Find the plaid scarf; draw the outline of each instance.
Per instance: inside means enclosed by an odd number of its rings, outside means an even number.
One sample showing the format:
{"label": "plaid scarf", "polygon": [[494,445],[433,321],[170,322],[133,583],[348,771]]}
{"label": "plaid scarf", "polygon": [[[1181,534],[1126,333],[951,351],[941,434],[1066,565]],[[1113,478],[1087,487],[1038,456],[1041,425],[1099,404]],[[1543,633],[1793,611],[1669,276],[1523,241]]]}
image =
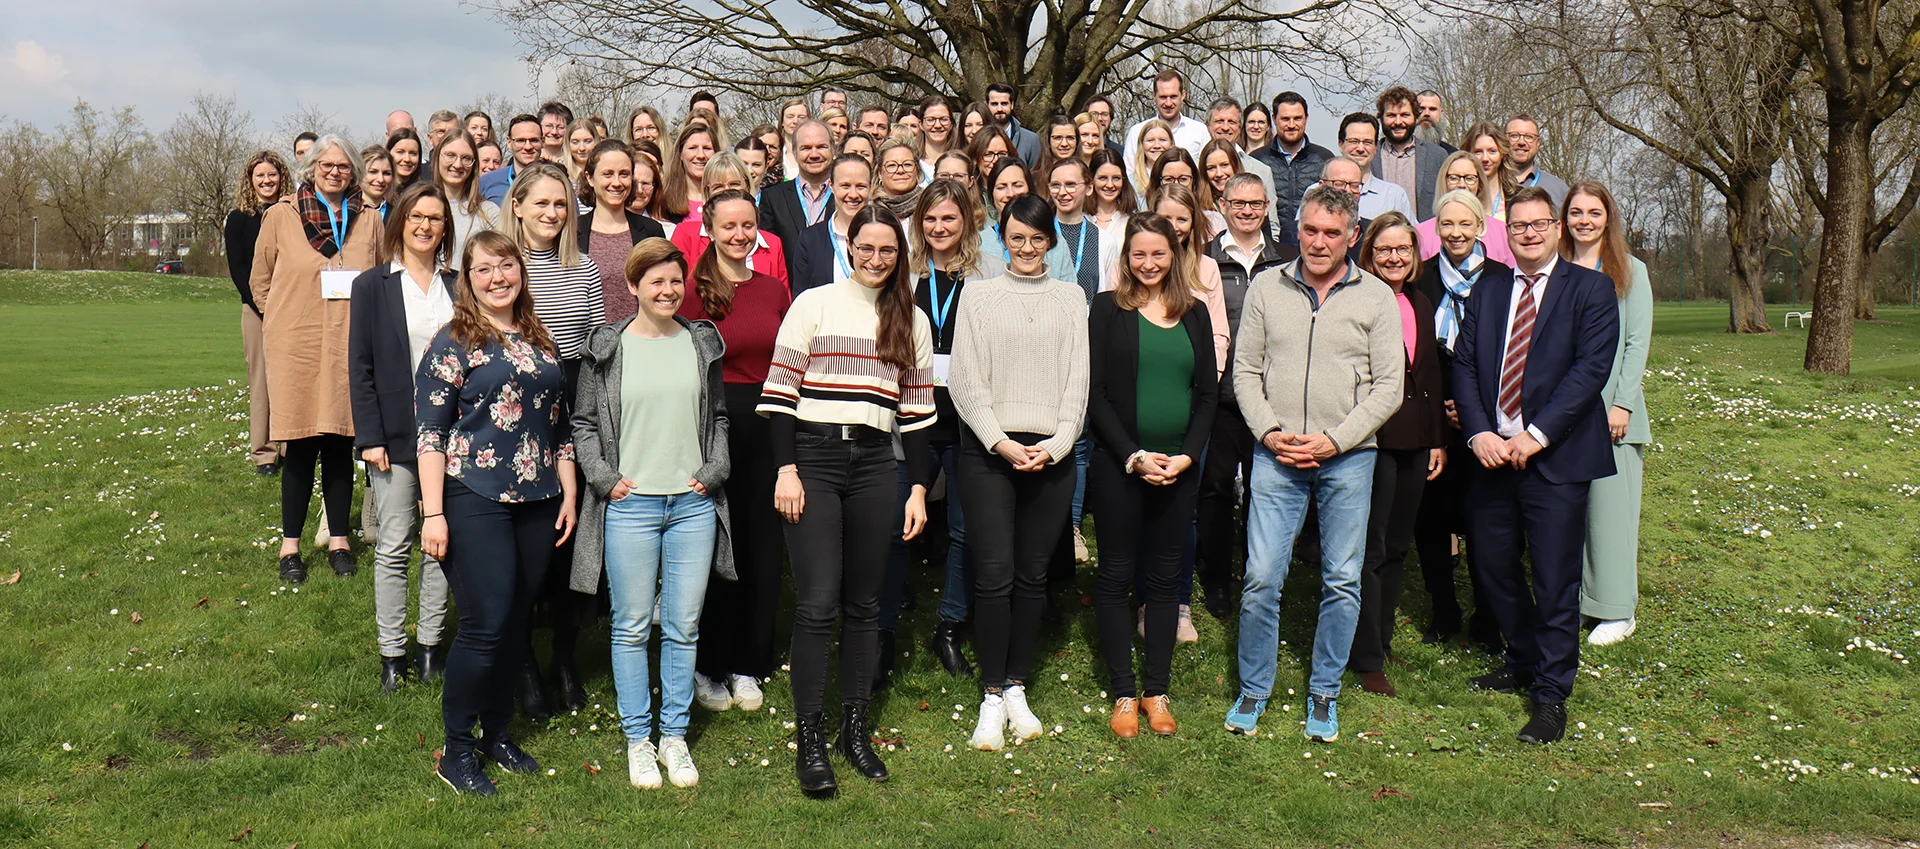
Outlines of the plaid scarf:
{"label": "plaid scarf", "polygon": [[[332,222],[326,205],[317,194],[311,183],[300,185],[296,198],[296,205],[310,245],[325,258],[332,258],[338,254],[341,246],[336,244]],[[345,225],[350,228],[353,218],[363,211],[362,197],[357,187],[350,187],[343,197],[347,220]]]}

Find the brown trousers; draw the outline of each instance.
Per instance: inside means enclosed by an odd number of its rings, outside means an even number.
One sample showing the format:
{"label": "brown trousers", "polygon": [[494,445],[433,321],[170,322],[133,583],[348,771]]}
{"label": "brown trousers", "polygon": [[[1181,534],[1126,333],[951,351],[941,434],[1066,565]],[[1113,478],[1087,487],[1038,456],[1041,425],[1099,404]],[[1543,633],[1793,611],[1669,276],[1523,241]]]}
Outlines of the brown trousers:
{"label": "brown trousers", "polygon": [[243,303],[240,307],[243,344],[249,395],[249,421],[250,459],[257,465],[269,465],[280,461],[280,445],[269,440],[269,402],[261,316]]}

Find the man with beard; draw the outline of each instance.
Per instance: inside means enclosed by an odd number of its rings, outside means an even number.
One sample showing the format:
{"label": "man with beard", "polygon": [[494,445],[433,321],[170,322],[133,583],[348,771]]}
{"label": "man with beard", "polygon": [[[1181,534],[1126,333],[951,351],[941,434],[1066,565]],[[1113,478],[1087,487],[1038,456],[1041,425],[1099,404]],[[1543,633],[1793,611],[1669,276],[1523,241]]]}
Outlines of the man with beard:
{"label": "man with beard", "polygon": [[1449,126],[1442,96],[1436,91],[1429,89],[1421,92],[1417,95],[1418,115],[1418,123],[1414,132],[1418,138],[1438,144],[1450,153],[1454,152],[1458,149],[1447,141]]}
{"label": "man with beard", "polygon": [[1413,202],[1417,222],[1431,218],[1435,187],[1442,162],[1449,152],[1437,144],[1417,138],[1415,131],[1418,121],[1417,95],[1405,86],[1393,86],[1381,94],[1375,106],[1385,136],[1371,165],[1372,174],[1400,187]]}

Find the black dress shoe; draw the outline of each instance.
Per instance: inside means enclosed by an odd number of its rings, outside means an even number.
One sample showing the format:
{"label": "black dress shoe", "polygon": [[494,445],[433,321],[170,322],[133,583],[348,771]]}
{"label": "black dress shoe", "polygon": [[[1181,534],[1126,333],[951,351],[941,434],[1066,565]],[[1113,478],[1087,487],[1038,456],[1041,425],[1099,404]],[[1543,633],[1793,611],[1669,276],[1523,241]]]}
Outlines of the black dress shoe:
{"label": "black dress shoe", "polygon": [[1476,690],[1504,693],[1513,693],[1518,691],[1520,682],[1508,669],[1501,669],[1469,679],[1470,686]]}
{"label": "black dress shoe", "polygon": [[406,677],[409,666],[408,660],[405,656],[393,657],[382,656],[381,686],[384,693],[391,694],[396,690],[402,679]]}
{"label": "black dress shoe", "polygon": [[537,761],[518,747],[511,739],[501,739],[488,747],[487,756],[506,771],[517,774],[536,774],[541,770]]}
{"label": "black dress shoe", "polygon": [[485,776],[480,760],[473,751],[447,753],[442,757],[435,773],[457,792],[482,796],[494,796],[497,791],[492,781]]}
{"label": "black dress shoe", "polygon": [[420,645],[418,652],[418,680],[423,684],[432,682],[439,679],[443,675],[445,667],[445,650],[441,645]]}
{"label": "black dress shoe", "polygon": [[1218,586],[1204,586],[1203,591],[1203,602],[1207,610],[1218,620],[1225,621],[1234,617],[1237,612],[1237,608],[1233,603],[1230,591],[1223,585]]}
{"label": "black dress shoe", "polygon": [[1443,630],[1436,626],[1431,626],[1422,633],[1421,642],[1426,645],[1436,645],[1450,642],[1457,633],[1457,629]]}
{"label": "black dress shoe", "polygon": [[887,686],[896,663],[896,633],[892,630],[881,629],[878,633],[878,665],[872,689],[878,690]]}
{"label": "black dress shoe", "polygon": [[843,706],[843,716],[835,748],[864,777],[877,782],[885,782],[889,776],[887,768],[872,747],[869,727],[867,702],[845,702]]}
{"label": "black dress shoe", "polygon": [[1548,744],[1559,741],[1563,737],[1566,724],[1566,710],[1564,702],[1539,702],[1534,705],[1532,718],[1517,735],[1521,742],[1537,744]]}
{"label": "black dress shoe", "polygon": [[273,476],[279,474],[279,463],[256,464],[256,473],[261,476]]}
{"label": "black dress shoe", "polygon": [[328,563],[333,572],[339,577],[350,577],[357,574],[357,562],[350,549],[331,549],[328,553]]}
{"label": "black dress shoe", "polygon": [[974,671],[962,651],[958,634],[959,623],[950,622],[943,619],[938,622],[934,631],[931,646],[933,653],[942,665],[950,674],[965,678],[973,677]]}
{"label": "black dress shoe", "polygon": [[518,684],[523,710],[529,719],[537,723],[543,723],[550,719],[552,714],[537,663],[529,653],[523,664],[518,677]]}
{"label": "black dress shoe", "polygon": [[828,756],[828,748],[822,727],[822,716],[817,714],[799,715],[796,720],[796,741],[797,745],[796,774],[803,793],[814,796],[831,796],[837,789],[837,784]]}
{"label": "black dress shoe", "polygon": [[280,579],[289,583],[298,584],[304,583],[307,577],[307,568],[300,554],[296,553],[281,556],[279,560],[279,575]]}
{"label": "black dress shoe", "polygon": [[573,662],[554,664],[555,685],[562,710],[577,711],[586,708],[586,695]]}

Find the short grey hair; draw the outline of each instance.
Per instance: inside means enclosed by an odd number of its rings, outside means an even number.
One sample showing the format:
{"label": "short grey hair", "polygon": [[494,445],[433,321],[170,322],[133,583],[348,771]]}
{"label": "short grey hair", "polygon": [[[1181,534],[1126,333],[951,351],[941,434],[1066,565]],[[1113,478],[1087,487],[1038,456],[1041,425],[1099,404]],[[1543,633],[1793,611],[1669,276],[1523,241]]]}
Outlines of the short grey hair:
{"label": "short grey hair", "polygon": [[1367,173],[1366,169],[1360,166],[1358,162],[1346,156],[1336,156],[1327,160],[1323,165],[1320,175],[1321,179],[1326,176],[1328,169],[1339,163],[1345,163],[1353,166],[1361,173],[1363,182],[1365,181]]}
{"label": "short grey hair", "polygon": [[1222,190],[1222,196],[1233,191],[1237,188],[1252,186],[1260,190],[1264,199],[1267,194],[1267,182],[1253,173],[1243,171],[1234,174],[1228,178]]}
{"label": "short grey hair", "polygon": [[1242,106],[1238,101],[1230,96],[1222,96],[1212,102],[1207,113],[1210,119],[1214,115],[1228,109],[1236,111],[1242,111]]}
{"label": "short grey hair", "polygon": [[1355,224],[1359,217],[1357,199],[1344,190],[1322,185],[1315,185],[1306,192],[1301,202],[1302,217],[1308,207],[1314,207],[1343,217],[1349,227]]}
{"label": "short grey hair", "polygon": [[459,115],[453,111],[448,109],[439,109],[432,113],[429,119],[429,129],[433,124],[449,122],[458,124],[461,120]]}
{"label": "short grey hair", "polygon": [[329,149],[338,148],[348,160],[352,170],[352,185],[357,186],[364,175],[364,165],[360,157],[348,141],[336,134],[329,133],[320,136],[315,140],[304,158],[300,159],[294,168],[294,181],[296,186],[311,183],[317,160]]}

